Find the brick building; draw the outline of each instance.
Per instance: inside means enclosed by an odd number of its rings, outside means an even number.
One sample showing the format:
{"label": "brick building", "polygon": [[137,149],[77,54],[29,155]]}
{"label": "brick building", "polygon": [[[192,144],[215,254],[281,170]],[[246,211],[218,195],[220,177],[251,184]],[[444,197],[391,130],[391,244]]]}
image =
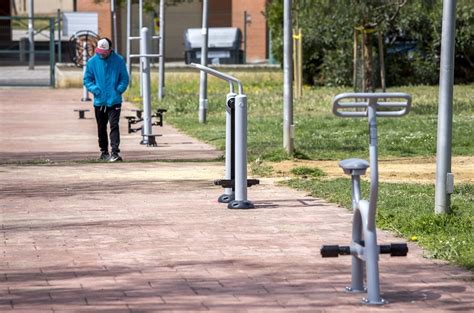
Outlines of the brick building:
{"label": "brick building", "polygon": [[[98,4],[93,1],[95,0],[76,0],[76,8],[77,12],[97,12],[98,16],[98,32],[100,36],[105,37],[112,38],[112,17],[110,9],[110,4],[109,0],[104,3]],[[120,17],[120,12],[118,12],[117,20],[121,21]],[[124,51],[122,48],[120,52]]]}
{"label": "brick building", "polygon": [[[247,11],[247,36],[246,45],[247,49],[246,60],[250,63],[265,61],[268,57],[268,35],[266,21],[264,15],[266,0],[209,0],[208,27],[236,27],[244,32],[244,12]],[[202,0],[188,0],[174,6],[167,6],[165,18],[165,53],[167,61],[178,60],[184,60],[184,31],[189,28],[200,28],[202,24]],[[98,35],[113,38],[112,29],[111,0],[104,0],[98,3],[94,0],[35,0],[35,15],[53,15],[58,8],[65,12],[70,12],[74,10],[78,12],[98,12]],[[117,10],[118,32],[119,42],[115,44],[120,53],[124,55],[126,44],[125,40],[126,28],[126,6],[124,5]],[[138,0],[132,0],[132,36],[139,36],[138,13]],[[144,12],[144,25],[157,32],[154,17],[159,16],[159,5],[157,4],[154,12]],[[27,15],[27,0],[14,0],[16,14]],[[131,52],[137,52],[139,46],[135,43]],[[10,0],[2,0],[0,1],[10,3]],[[243,42],[241,48],[245,48]]]}
{"label": "brick building", "polygon": [[[208,27],[238,27],[243,33],[244,27],[244,11],[247,11],[248,18],[247,27],[247,62],[264,62],[268,57],[268,35],[265,17],[263,13],[265,9],[265,0],[209,0]],[[186,28],[200,28],[202,24],[202,1],[195,0],[184,2],[175,6],[166,7],[165,24],[166,56],[167,60],[184,60],[184,45],[183,36]],[[112,37],[112,23],[110,11],[110,2],[98,4],[91,0],[77,0],[77,11],[90,12],[99,12],[99,34]],[[119,22],[119,49],[122,54],[125,50],[126,18],[126,8],[122,7],[118,12],[117,18]],[[132,1],[132,31],[138,36],[138,1]],[[159,15],[159,6],[157,5],[154,13],[144,13],[144,26],[155,29],[153,17]]]}

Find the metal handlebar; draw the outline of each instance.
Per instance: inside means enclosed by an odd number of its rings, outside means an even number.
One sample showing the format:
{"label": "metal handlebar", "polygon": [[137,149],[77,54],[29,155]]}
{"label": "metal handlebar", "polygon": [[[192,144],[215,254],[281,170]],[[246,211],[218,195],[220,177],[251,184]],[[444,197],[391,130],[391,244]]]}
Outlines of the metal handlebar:
{"label": "metal handlebar", "polygon": [[[336,96],[333,100],[333,113],[338,116],[345,117],[368,117],[367,108],[370,106],[374,108],[377,116],[384,117],[397,117],[405,115],[410,111],[412,99],[410,95],[405,93],[344,93]],[[388,102],[386,99],[398,99],[399,101]],[[366,109],[362,111],[350,110],[351,109],[359,109],[364,108]],[[354,101],[341,101],[349,99]],[[359,102],[353,100],[363,100]],[[396,110],[390,110],[392,109],[398,109]]]}
{"label": "metal handlebar", "polygon": [[157,58],[161,57],[161,54],[132,54],[128,56],[131,58],[145,57],[150,58]]}
{"label": "metal handlebar", "polygon": [[189,64],[189,65],[200,70],[208,73],[219,78],[228,82],[231,84],[231,92],[233,92],[233,88],[232,83],[236,83],[238,86],[239,94],[243,94],[243,87],[240,81],[236,78],[226,74],[220,72],[214,69],[204,66],[200,64],[192,63]]}

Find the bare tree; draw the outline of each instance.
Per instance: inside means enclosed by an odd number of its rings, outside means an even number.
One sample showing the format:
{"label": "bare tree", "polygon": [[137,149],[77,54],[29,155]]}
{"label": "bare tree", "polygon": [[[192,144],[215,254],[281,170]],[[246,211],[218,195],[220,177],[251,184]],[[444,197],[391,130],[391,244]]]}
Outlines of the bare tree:
{"label": "bare tree", "polygon": [[[374,34],[378,34],[378,40],[379,52],[383,57],[383,43],[379,29],[384,24],[393,23],[396,18],[399,14],[401,8],[407,4],[408,0],[352,0],[352,6],[355,13],[357,26],[355,31],[360,31],[362,35],[362,47],[363,69],[363,78],[362,87],[363,91],[375,91],[375,85],[373,80],[374,68],[373,50],[372,39]],[[354,46],[357,46],[358,35],[354,35]],[[383,69],[383,64],[380,65]]]}

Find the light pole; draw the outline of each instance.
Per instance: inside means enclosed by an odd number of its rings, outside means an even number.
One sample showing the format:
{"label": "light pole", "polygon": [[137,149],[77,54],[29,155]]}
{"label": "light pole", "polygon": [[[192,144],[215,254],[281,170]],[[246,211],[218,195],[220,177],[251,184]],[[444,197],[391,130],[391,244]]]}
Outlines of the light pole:
{"label": "light pole", "polygon": [[283,133],[283,146],[287,153],[291,155],[294,150],[294,136],[293,113],[293,97],[292,76],[293,72],[292,55],[293,51],[292,46],[292,17],[291,12],[292,4],[292,0],[284,0],[284,62],[283,66],[284,72],[284,104]]}
{"label": "light pole", "polygon": [[132,13],[131,6],[131,0],[127,0],[127,9],[126,30],[126,39],[127,37],[126,44],[126,56],[127,70],[130,77],[130,82],[132,82],[131,75],[131,62],[130,57],[131,47],[131,43],[130,39],[131,35],[131,11]]}
{"label": "light pole", "polygon": [[29,17],[28,22],[28,28],[29,48],[29,68],[30,70],[34,70],[34,56],[35,52],[34,43],[34,5],[33,0],[29,0],[28,13]]}
{"label": "light pole", "polygon": [[160,37],[159,42],[159,52],[160,56],[159,63],[159,76],[158,81],[159,79],[158,94],[158,100],[161,101],[165,94],[164,90],[165,84],[165,46],[165,37],[164,39],[165,33],[165,0],[160,0],[160,11],[159,16],[160,22],[159,20],[160,25],[159,36]]}
{"label": "light pole", "polygon": [[455,31],[456,9],[456,0],[443,0],[443,16],[441,46],[440,75],[437,138],[436,176],[435,199],[435,213],[449,213],[450,207],[450,195],[453,191],[454,187],[454,178],[451,171],[452,133],[452,122],[453,118],[452,114],[454,73]]}
{"label": "light pole", "polygon": [[118,53],[119,47],[117,31],[117,27],[116,8],[116,0],[111,0],[111,9],[112,17],[113,35],[113,39],[115,47]]}
{"label": "light pole", "polygon": [[[207,67],[208,43],[208,0],[203,0],[202,15],[202,35],[201,58],[201,65]],[[208,106],[207,91],[207,73],[204,71],[200,71],[200,82],[199,105],[199,123],[206,123],[206,119]]]}

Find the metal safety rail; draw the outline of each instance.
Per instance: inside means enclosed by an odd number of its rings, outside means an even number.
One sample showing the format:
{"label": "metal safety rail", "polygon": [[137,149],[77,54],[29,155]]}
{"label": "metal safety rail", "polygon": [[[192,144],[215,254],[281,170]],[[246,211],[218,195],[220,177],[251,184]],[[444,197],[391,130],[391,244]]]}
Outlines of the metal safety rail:
{"label": "metal safety rail", "polygon": [[[254,207],[253,203],[247,200],[247,188],[260,182],[255,179],[247,179],[247,97],[243,92],[243,87],[241,82],[237,79],[229,75],[220,72],[216,70],[199,64],[191,63],[190,66],[215,76],[229,83],[230,90],[226,97],[226,137],[225,160],[225,178],[222,180],[216,180],[214,184],[219,185],[225,188],[224,194],[219,197],[218,201],[222,203],[228,203],[228,209],[249,209]],[[238,95],[234,91],[234,84],[238,85]]]}
{"label": "metal safety rail", "polygon": [[[352,275],[351,286],[345,288],[351,292],[367,292],[367,297],[363,299],[363,303],[376,305],[387,303],[380,295],[379,272],[378,262],[379,254],[389,254],[393,256],[407,256],[408,248],[405,243],[399,243],[387,245],[378,245],[376,233],[376,211],[378,195],[378,182],[377,117],[399,117],[409,113],[411,105],[411,96],[405,93],[344,93],[335,97],[333,101],[333,114],[342,117],[367,117],[369,126],[369,151],[370,163],[365,160],[355,158],[343,160],[339,163],[345,174],[351,175],[352,185],[352,200],[353,212],[352,241],[350,246],[328,245],[321,246],[321,257],[337,257],[341,255],[352,255]],[[364,175],[369,166],[371,167],[369,201],[361,199],[360,182],[360,175]],[[365,268],[367,289],[364,288],[364,266]]]}

